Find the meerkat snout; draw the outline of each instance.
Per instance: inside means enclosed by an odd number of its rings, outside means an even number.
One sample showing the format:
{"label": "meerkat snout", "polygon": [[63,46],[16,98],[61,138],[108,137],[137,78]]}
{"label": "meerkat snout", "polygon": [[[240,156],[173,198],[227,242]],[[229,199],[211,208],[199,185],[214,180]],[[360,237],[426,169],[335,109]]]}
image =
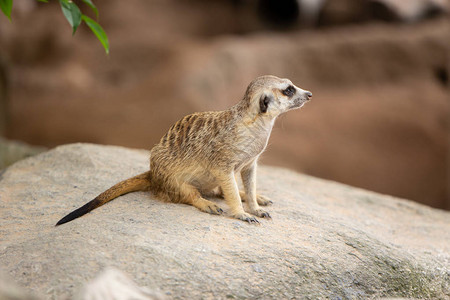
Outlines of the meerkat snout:
{"label": "meerkat snout", "polygon": [[304,90],[300,88],[297,88],[299,92],[299,94],[298,92],[300,98],[305,101],[309,101],[312,96],[313,96],[311,92],[307,90]]}

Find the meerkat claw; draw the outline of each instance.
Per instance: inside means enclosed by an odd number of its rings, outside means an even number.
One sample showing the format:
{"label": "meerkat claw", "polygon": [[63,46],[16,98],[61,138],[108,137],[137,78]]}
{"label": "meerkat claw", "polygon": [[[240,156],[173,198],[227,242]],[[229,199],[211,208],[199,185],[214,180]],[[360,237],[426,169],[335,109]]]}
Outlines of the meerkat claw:
{"label": "meerkat claw", "polygon": [[266,197],[259,195],[257,197],[257,203],[262,206],[266,206],[274,204],[273,203],[273,201],[272,201]]}
{"label": "meerkat claw", "polygon": [[260,209],[255,210],[257,211],[251,212],[255,215],[259,217],[271,219],[271,217],[269,213],[261,209]]}
{"label": "meerkat claw", "polygon": [[208,206],[209,211],[208,211],[209,213],[218,215],[223,214],[223,210],[220,207],[216,206]]}
{"label": "meerkat claw", "polygon": [[268,212],[265,212],[261,213],[260,217],[267,218],[268,219],[272,219],[272,218]]}
{"label": "meerkat claw", "polygon": [[246,220],[243,220],[251,224],[253,223],[259,225],[260,223],[256,218],[252,217],[248,218],[244,219]]}
{"label": "meerkat claw", "polygon": [[256,218],[246,213],[241,213],[243,214],[235,215],[234,217],[241,220],[249,223],[250,224],[257,224],[259,225],[260,223]]}

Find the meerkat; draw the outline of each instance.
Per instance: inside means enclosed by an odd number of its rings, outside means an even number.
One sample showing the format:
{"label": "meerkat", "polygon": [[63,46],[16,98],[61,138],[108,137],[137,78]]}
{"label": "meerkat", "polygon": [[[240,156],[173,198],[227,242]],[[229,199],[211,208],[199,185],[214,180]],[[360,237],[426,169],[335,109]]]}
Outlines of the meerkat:
{"label": "meerkat", "polygon": [[[150,169],[146,172],[118,183],[102,193],[94,199],[61,219],[56,225],[60,225],[79,217],[126,193],[138,191],[149,191],[159,199],[178,203],[189,204],[204,212],[217,215],[225,213],[218,205],[205,198],[211,196],[223,197],[228,205],[230,216],[251,223],[260,223],[255,217],[271,218],[270,214],[260,207],[273,203],[269,199],[256,193],[256,182],[257,160],[266,147],[276,118],[287,111],[300,108],[312,98],[312,93],[296,86],[289,80],[267,75],[256,78],[249,84],[241,101],[227,110],[221,111],[195,113],[184,117],[173,125],[150,152]],[[244,191],[239,191],[236,179],[237,174],[241,175]],[[241,202],[245,201],[245,209]]]}

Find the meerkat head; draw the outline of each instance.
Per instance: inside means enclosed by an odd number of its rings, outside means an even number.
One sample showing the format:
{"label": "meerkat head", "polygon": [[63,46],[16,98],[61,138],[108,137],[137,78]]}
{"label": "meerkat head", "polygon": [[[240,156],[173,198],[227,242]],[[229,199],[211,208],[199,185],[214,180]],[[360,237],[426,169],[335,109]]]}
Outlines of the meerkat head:
{"label": "meerkat head", "polygon": [[250,110],[269,117],[275,118],[279,115],[290,110],[300,108],[313,97],[311,92],[302,89],[296,86],[288,79],[282,79],[275,76],[267,75],[259,77],[252,81],[248,87],[244,98],[248,103]]}

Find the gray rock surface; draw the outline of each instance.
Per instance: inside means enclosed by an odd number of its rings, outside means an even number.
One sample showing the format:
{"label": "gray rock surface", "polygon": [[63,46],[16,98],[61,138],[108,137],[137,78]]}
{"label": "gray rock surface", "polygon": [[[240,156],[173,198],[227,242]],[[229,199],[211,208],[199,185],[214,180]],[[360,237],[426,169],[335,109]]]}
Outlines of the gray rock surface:
{"label": "gray rock surface", "polygon": [[0,137],[0,170],[18,161],[45,151],[47,150],[45,147],[33,146],[23,142],[17,141],[8,140]]}
{"label": "gray rock surface", "polygon": [[99,275],[99,276],[85,285],[75,298],[77,300],[151,300],[162,300],[166,299],[163,295],[138,286],[125,274],[113,268],[108,268]]}
{"label": "gray rock surface", "polygon": [[[50,299],[68,299],[105,268],[114,267],[126,273],[136,284],[162,293],[170,299],[240,299],[244,298],[267,299],[325,299],[399,297],[446,299],[450,297],[450,213],[430,208],[408,201],[378,194],[272,167],[260,167],[258,180],[259,192],[271,198],[275,203],[268,209],[274,220],[261,220],[261,226],[252,225],[224,216],[209,215],[189,206],[158,201],[149,194],[141,192],[125,195],[79,219],[58,227],[53,226],[62,216],[85,203],[118,181],[146,170],[148,165],[148,151],[84,144],[75,144],[60,147],[17,163],[5,170],[0,176],[0,270],[29,291]],[[216,200],[222,207],[227,208],[222,200]]]}

